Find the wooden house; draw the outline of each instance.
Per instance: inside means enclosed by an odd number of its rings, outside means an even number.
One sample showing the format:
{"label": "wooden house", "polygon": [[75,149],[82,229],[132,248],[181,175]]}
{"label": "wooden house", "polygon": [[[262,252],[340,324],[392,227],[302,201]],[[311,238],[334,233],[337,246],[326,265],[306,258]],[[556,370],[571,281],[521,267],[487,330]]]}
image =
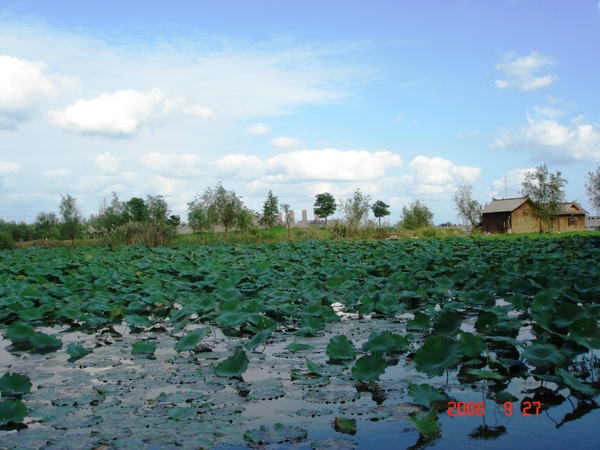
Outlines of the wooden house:
{"label": "wooden house", "polygon": [[[526,198],[510,198],[506,199],[493,199],[491,203],[485,206],[482,211],[482,231],[490,233],[521,233],[538,232],[540,227],[538,219],[533,216],[531,202]],[[553,229],[554,232],[580,231],[585,231],[585,217],[588,213],[576,202],[562,203],[558,216],[552,219]]]}

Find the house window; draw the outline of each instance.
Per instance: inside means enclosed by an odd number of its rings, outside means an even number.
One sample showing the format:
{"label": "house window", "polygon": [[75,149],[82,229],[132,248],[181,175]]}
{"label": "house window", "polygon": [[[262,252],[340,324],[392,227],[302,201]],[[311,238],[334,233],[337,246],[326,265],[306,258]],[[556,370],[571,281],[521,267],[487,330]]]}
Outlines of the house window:
{"label": "house window", "polygon": [[577,221],[576,217],[569,217],[568,220],[568,225],[571,226],[575,226],[577,225]]}

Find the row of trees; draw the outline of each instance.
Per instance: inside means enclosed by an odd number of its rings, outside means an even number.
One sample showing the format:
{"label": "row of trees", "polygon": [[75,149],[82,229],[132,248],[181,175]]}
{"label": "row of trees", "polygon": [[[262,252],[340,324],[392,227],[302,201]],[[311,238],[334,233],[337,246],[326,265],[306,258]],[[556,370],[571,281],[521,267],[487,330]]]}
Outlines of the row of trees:
{"label": "row of trees", "polygon": [[[127,201],[121,201],[115,192],[109,200],[104,197],[97,214],[92,214],[89,219],[83,219],[75,198],[68,194],[60,196],[59,214],[52,212],[40,212],[32,225],[0,220],[0,232],[17,242],[41,239],[75,239],[91,226],[96,230],[112,231],[129,223],[142,223],[163,224],[174,229],[179,223],[179,216],[173,216],[165,199],[161,196],[133,197]],[[208,231],[220,227],[225,231],[232,229],[245,231],[253,226],[253,219],[257,218],[260,225],[268,228],[278,223],[281,210],[284,226],[291,227],[290,205],[285,203],[280,205],[277,197],[269,190],[261,212],[257,213],[245,207],[241,197],[233,191],[227,191],[219,181],[216,186],[206,188],[204,192],[188,204],[188,222],[194,231]],[[532,212],[540,223],[540,230],[551,228],[552,221],[565,199],[564,187],[567,183],[559,171],[550,174],[545,164],[525,174],[521,194],[532,202]],[[316,195],[313,210],[316,216],[326,220],[338,211],[342,213],[345,225],[352,231],[367,223],[369,212],[373,213],[380,227],[382,218],[390,215],[389,205],[379,199],[371,205],[371,197],[357,189],[351,197],[337,202],[331,194],[326,192]],[[474,228],[481,223],[482,205],[473,198],[474,187],[464,182],[456,188],[454,196],[455,207],[459,216]],[[416,229],[433,225],[433,214],[424,202],[416,200],[407,207],[403,207],[399,224],[408,229]],[[592,206],[600,213],[600,166],[593,172],[589,172],[585,188]]]}

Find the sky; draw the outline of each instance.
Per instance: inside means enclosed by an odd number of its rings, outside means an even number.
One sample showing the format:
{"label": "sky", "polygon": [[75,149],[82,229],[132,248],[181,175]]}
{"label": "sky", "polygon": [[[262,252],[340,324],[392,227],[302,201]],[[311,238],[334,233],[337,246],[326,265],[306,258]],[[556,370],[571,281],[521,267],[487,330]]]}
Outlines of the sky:
{"label": "sky", "polygon": [[420,199],[434,213],[434,223],[458,222],[453,196],[459,184],[472,184],[474,198],[484,205],[494,198],[519,197],[524,174],[544,164],[567,180],[565,196],[594,214],[585,190],[588,174],[600,166],[600,5],[599,0],[492,0],[364,1],[190,0],[154,1],[0,0],[0,220],[32,223],[39,212],[59,212],[61,195],[73,195],[84,217],[98,213],[101,202],[115,191],[121,200],[162,194],[173,212],[187,220],[187,203],[220,181],[227,190],[234,190],[249,208],[260,212],[269,190],[299,215],[303,208],[311,215],[316,194],[329,192],[338,200],[351,197],[355,190],[390,205],[389,223],[397,223],[403,208]]}

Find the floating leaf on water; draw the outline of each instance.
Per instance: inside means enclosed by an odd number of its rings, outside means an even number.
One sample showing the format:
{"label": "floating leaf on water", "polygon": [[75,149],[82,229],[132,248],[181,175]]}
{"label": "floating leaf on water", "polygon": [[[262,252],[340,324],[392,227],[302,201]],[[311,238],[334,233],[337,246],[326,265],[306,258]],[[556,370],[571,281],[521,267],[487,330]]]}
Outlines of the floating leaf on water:
{"label": "floating leaf on water", "polygon": [[60,339],[42,332],[36,332],[30,339],[29,341],[34,350],[40,352],[53,351],[61,348],[63,343]]}
{"label": "floating leaf on water", "polygon": [[175,350],[178,352],[185,351],[191,351],[195,350],[202,339],[207,336],[211,332],[210,328],[203,327],[188,333],[187,334],[179,338],[175,346]]}
{"label": "floating leaf on water", "polygon": [[80,345],[74,344],[69,344],[66,351],[70,358],[69,362],[73,362],[93,352],[93,350],[92,349],[88,349]]}
{"label": "floating leaf on water", "polygon": [[507,402],[511,402],[512,403],[518,401],[518,398],[506,391],[502,391],[498,393],[497,393],[494,399],[497,404],[503,404]]}
{"label": "floating leaf on water", "polygon": [[13,344],[18,343],[28,342],[35,333],[34,328],[28,324],[21,322],[15,322],[9,326],[5,334],[5,337],[13,342]]}
{"label": "floating leaf on water", "polygon": [[359,381],[377,381],[382,374],[384,373],[387,366],[386,360],[378,354],[371,355],[366,355],[358,359],[352,369],[352,376]]}
{"label": "floating leaf on water", "polygon": [[421,415],[417,416],[413,416],[408,419],[409,423],[413,425],[421,435],[427,438],[432,439],[438,437],[440,433],[440,430],[436,420],[430,418],[429,415]]}
{"label": "floating leaf on water", "polygon": [[449,396],[438,389],[427,384],[413,384],[411,383],[408,390],[408,395],[412,398],[415,403],[423,405],[428,408],[432,402],[443,401],[450,400]]}
{"label": "floating leaf on water", "polygon": [[454,367],[461,359],[464,353],[462,347],[459,342],[452,338],[443,336],[439,336],[430,335],[426,339],[421,347],[417,351],[415,355],[415,361],[417,370],[425,373],[430,377],[443,375],[444,370]]}
{"label": "floating leaf on water", "polygon": [[0,427],[11,423],[18,424],[22,423],[24,419],[27,415],[28,410],[21,400],[16,400],[8,399],[0,402]]}
{"label": "floating leaf on water", "polygon": [[356,434],[356,419],[340,417],[339,416],[334,419],[334,427],[336,432],[353,435]]}
{"label": "floating leaf on water", "polygon": [[287,345],[286,349],[290,352],[294,352],[304,350],[309,350],[314,348],[314,346],[307,344],[306,344],[294,342],[288,345]]}
{"label": "floating leaf on water", "polygon": [[333,360],[354,359],[356,355],[356,351],[350,340],[344,335],[340,335],[331,338],[327,346],[326,351],[326,355]]}
{"label": "floating leaf on water", "polygon": [[486,380],[504,380],[505,378],[497,372],[493,371],[494,370],[482,369],[468,369],[468,373],[475,375],[480,378]]}
{"label": "floating leaf on water", "polygon": [[30,379],[28,376],[9,372],[0,377],[0,392],[3,397],[7,397],[18,396],[29,393],[31,390],[32,384]]}
{"label": "floating leaf on water", "polygon": [[154,355],[156,348],[156,342],[144,341],[138,341],[133,344],[131,352],[132,355],[147,355],[151,356]]}
{"label": "floating leaf on water", "polygon": [[309,359],[307,357],[306,362],[306,364],[308,369],[310,372],[321,376],[322,374],[321,370],[320,370],[316,364]]}
{"label": "floating leaf on water", "polygon": [[235,350],[234,354],[218,364],[217,365],[214,370],[214,373],[219,376],[228,377],[239,377],[246,371],[248,366],[249,360],[246,354],[240,346]]}
{"label": "floating leaf on water", "polygon": [[276,423],[272,428],[268,428],[263,425],[259,428],[246,431],[244,434],[244,438],[247,442],[260,445],[275,444],[303,439],[307,437],[307,431],[302,428],[291,426],[286,426],[280,423]]}
{"label": "floating leaf on water", "polygon": [[363,351],[373,353],[396,353],[408,350],[409,346],[408,340],[403,336],[389,332],[373,333],[368,341],[363,346]]}
{"label": "floating leaf on water", "polygon": [[429,316],[419,311],[414,314],[414,319],[408,320],[406,325],[407,329],[416,330],[429,330],[430,326],[430,320]]}
{"label": "floating leaf on water", "polygon": [[562,378],[564,382],[569,388],[578,392],[584,395],[591,396],[597,395],[598,391],[592,387],[581,382],[573,375],[565,370],[561,368],[557,369],[557,374]]}
{"label": "floating leaf on water", "polygon": [[536,341],[523,351],[522,356],[529,364],[538,367],[550,367],[556,365],[560,365],[564,361],[565,357],[557,347],[551,344],[538,342]]}
{"label": "floating leaf on water", "polygon": [[254,335],[245,345],[249,350],[253,351],[265,342],[273,332],[274,328],[270,328],[259,332]]}

